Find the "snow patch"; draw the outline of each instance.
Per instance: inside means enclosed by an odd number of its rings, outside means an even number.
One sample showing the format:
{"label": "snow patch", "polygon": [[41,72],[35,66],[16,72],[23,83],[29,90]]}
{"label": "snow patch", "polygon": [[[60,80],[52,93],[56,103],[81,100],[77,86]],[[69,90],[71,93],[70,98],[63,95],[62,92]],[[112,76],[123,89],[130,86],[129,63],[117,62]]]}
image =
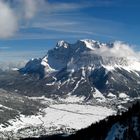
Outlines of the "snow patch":
{"label": "snow patch", "polygon": [[55,48],[61,47],[68,48],[68,43],[67,43],[63,40],[59,41],[58,40],[57,47]]}
{"label": "snow patch", "polygon": [[66,98],[59,98],[59,102],[60,101],[68,103],[82,103],[85,99],[85,97],[84,96],[78,97],[75,95],[70,95]]}
{"label": "snow patch", "polygon": [[116,95],[115,95],[110,92],[107,96],[109,98],[116,98]]}
{"label": "snow patch", "polygon": [[125,99],[123,98],[129,98],[129,96],[124,93],[120,93],[119,96],[119,98]]}
{"label": "snow patch", "polygon": [[97,89],[95,87],[95,92],[93,93],[93,97],[97,99],[99,101],[104,102],[106,100],[102,93]]}
{"label": "snow patch", "polygon": [[4,108],[8,110],[13,110],[13,109],[0,104],[0,108]]}
{"label": "snow patch", "polygon": [[115,70],[115,67],[107,65],[105,66],[104,64],[103,67],[109,71],[111,71]]}

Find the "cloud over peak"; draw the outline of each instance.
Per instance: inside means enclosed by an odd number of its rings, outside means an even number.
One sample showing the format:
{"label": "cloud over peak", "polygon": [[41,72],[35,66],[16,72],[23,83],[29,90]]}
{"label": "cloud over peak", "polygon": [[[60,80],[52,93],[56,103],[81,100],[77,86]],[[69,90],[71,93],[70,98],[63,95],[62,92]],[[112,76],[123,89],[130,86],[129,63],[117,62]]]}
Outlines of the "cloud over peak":
{"label": "cloud over peak", "polygon": [[130,59],[135,59],[140,60],[140,53],[135,51],[133,46],[131,46],[128,44],[124,43],[120,41],[116,41],[110,45],[106,44],[102,45],[100,48],[98,48],[93,51],[90,52],[104,57],[124,57]]}

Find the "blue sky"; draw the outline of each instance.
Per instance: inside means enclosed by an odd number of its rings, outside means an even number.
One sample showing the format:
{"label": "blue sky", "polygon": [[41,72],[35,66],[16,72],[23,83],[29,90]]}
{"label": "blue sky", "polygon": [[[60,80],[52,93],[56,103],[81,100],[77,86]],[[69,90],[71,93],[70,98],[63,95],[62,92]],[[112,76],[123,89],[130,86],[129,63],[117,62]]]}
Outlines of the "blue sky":
{"label": "blue sky", "polygon": [[34,57],[40,57],[46,54],[47,50],[55,46],[56,42],[59,40],[65,40],[72,43],[79,39],[87,38],[107,42],[118,40],[123,41],[135,46],[135,50],[140,50],[140,14],[140,0],[58,0],[30,0],[31,2],[24,0],[0,0],[3,7],[1,8],[0,12],[3,12],[6,5],[8,11],[9,17],[6,19],[0,15],[0,19],[1,18],[5,20],[5,24],[0,22],[1,29],[0,30],[0,54],[1,60],[8,55],[9,59],[13,58],[12,57],[24,59],[28,59]]}

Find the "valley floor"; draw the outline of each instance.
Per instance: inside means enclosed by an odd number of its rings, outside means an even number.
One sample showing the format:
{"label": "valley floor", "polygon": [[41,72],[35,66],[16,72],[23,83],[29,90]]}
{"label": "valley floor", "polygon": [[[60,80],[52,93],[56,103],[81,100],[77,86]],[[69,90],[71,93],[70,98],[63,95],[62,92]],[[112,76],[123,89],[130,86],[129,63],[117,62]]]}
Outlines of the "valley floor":
{"label": "valley floor", "polygon": [[4,139],[5,138],[16,139],[33,136],[37,137],[41,135],[51,134],[62,133],[71,133],[82,128],[84,128],[108,116],[116,113],[116,111],[110,108],[105,107],[101,106],[97,106],[80,104],[76,103],[77,102],[72,103],[68,102],[66,103],[62,102],[58,102],[51,99],[44,98],[36,99],[36,98],[33,100],[39,100],[48,107],[43,109],[36,115],[29,116],[21,115],[19,119],[14,119],[9,121],[10,125],[4,128],[3,129],[3,125],[0,125],[0,137]]}

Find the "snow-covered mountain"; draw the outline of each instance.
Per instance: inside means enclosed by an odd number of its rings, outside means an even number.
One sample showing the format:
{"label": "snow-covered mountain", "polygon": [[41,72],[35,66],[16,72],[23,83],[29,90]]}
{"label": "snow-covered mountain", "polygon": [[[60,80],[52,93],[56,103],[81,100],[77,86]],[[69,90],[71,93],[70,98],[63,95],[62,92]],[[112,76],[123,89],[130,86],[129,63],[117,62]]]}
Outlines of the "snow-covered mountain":
{"label": "snow-covered mountain", "polygon": [[[95,67],[93,68],[104,66],[109,66],[113,68],[117,67],[121,67],[123,68],[128,67],[133,70],[140,70],[140,63],[135,60],[135,64],[134,61],[134,59],[131,60],[131,59],[127,57],[127,53],[128,52],[124,52],[125,45],[123,48],[123,45],[119,43],[121,42],[107,43],[101,43],[97,41],[91,40],[79,40],[74,44],[70,44],[62,40],[57,43],[55,48],[48,51],[47,55],[41,59],[33,59],[28,62],[23,71],[26,73],[33,71],[39,67],[39,64],[43,66],[46,72],[53,70],[60,70],[66,67],[74,69],[75,68],[79,69],[82,67]],[[125,54],[121,56],[119,53],[121,52],[121,49]],[[122,45],[122,47],[118,47],[117,45]],[[117,52],[117,49],[120,49],[120,51]],[[115,50],[116,52],[116,53],[114,52]],[[31,70],[28,69],[30,68]],[[37,65],[38,63],[38,67]]]}
{"label": "snow-covered mountain", "polygon": [[[136,53],[127,45],[120,42],[108,43],[100,43],[99,41],[89,40],[78,40],[75,44],[71,44],[64,41],[59,41],[56,45],[56,47],[48,51],[46,55],[42,58],[36,59],[32,59],[22,68],[17,71],[1,71],[0,76],[0,86],[1,92],[0,109],[1,109],[0,113],[3,119],[0,124],[0,137],[5,138],[11,137],[15,139],[26,137],[64,133],[72,133],[76,131],[100,120],[119,111],[123,111],[127,110],[129,104],[139,98],[140,92],[140,63],[138,54]],[[8,113],[12,113],[14,115],[8,115]]]}
{"label": "snow-covered mountain", "polygon": [[48,51],[47,55],[42,58],[38,59],[33,59],[28,62],[25,67],[19,70],[23,74],[39,75],[41,81],[44,81],[45,87],[44,87],[48,93],[45,93],[46,96],[68,97],[73,95],[85,97],[86,100],[91,99],[104,100],[104,97],[118,99],[125,99],[131,97],[139,97],[140,93],[140,62],[135,53],[125,44],[120,42],[108,43],[100,43],[99,41],[91,40],[78,40],[75,44],[71,44],[64,41],[59,41],[56,45],[56,47]]}

